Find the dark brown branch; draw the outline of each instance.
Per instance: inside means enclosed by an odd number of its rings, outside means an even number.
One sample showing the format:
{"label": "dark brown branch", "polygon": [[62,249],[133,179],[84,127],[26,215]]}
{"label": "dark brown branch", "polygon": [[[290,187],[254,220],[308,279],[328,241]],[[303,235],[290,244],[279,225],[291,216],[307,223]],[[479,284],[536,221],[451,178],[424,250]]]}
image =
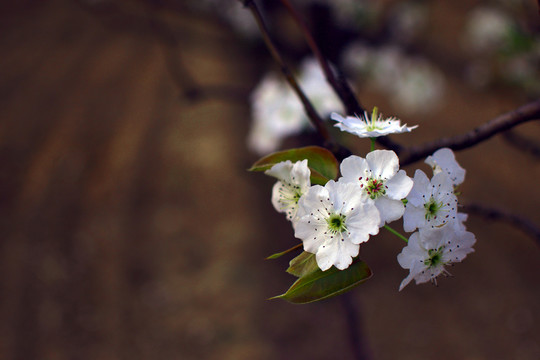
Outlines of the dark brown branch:
{"label": "dark brown branch", "polygon": [[354,357],[357,360],[367,360],[371,359],[370,353],[365,335],[362,330],[362,320],[360,314],[359,306],[357,303],[353,303],[353,298],[351,293],[346,293],[341,296],[342,307],[343,306],[348,329],[348,333]]}
{"label": "dark brown branch", "polygon": [[301,30],[309,46],[320,65],[328,82],[341,99],[348,113],[353,114],[363,114],[365,111],[356,98],[351,88],[343,77],[336,77],[325,57],[324,57],[302,17],[296,10],[288,0],[281,0],[282,3],[287,9]]}
{"label": "dark brown branch", "polygon": [[266,26],[256,3],[252,0],[238,0],[241,2],[251,11],[258,25],[264,41],[272,56],[279,66],[281,71],[299,98],[303,105],[307,115],[311,122],[330,147],[336,147],[335,143],[331,137],[322,120],[309,100],[298,84],[290,69],[286,64],[270,36]]}
{"label": "dark brown branch", "polygon": [[504,139],[511,145],[520,150],[538,158],[540,158],[540,143],[536,140],[531,139],[518,133],[514,131],[508,131],[504,133]]}
{"label": "dark brown branch", "polygon": [[506,210],[475,203],[462,205],[463,212],[474,214],[493,220],[502,220],[514,226],[533,238],[539,247],[540,245],[540,227],[528,219],[517,215]]}
{"label": "dark brown branch", "polygon": [[[287,9],[302,32],[309,47],[319,63],[325,75],[327,81],[332,87],[342,102],[346,110],[347,114],[360,116],[364,114],[365,110],[360,103],[352,89],[339,69],[336,76],[336,71],[332,70],[326,58],[322,53],[303,19],[290,2],[289,0],[280,0]],[[380,137],[376,140],[382,145],[399,153],[403,147],[387,137]]]}
{"label": "dark brown branch", "polygon": [[443,138],[418,146],[413,146],[404,150],[400,157],[400,163],[404,165],[409,164],[424,158],[440,148],[447,147],[455,150],[459,150],[471,147],[495,135],[525,122],[540,119],[540,99],[522,106],[514,110],[501,115],[464,134],[452,137]]}

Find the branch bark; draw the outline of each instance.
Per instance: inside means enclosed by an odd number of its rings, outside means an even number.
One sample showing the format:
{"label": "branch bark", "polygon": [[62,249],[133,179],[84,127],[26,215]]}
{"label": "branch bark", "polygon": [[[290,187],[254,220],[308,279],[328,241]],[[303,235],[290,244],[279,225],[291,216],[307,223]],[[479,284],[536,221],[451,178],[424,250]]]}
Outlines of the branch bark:
{"label": "branch bark", "polygon": [[[342,102],[346,110],[347,114],[361,116],[366,111],[361,104],[341,71],[337,70],[337,74],[330,66],[326,58],[322,53],[301,15],[296,10],[289,0],[280,0],[289,12],[300,29],[308,45],[321,67],[328,83],[330,84]],[[378,137],[377,142],[384,146],[393,150],[399,154],[403,147],[387,137]]]}
{"label": "branch bark", "polygon": [[502,220],[512,225],[521,230],[535,240],[537,245],[540,246],[540,227],[528,219],[517,215],[504,209],[496,208],[476,203],[462,205],[463,212],[475,214],[493,220]]}
{"label": "branch bark", "polygon": [[475,145],[490,138],[495,135],[518,125],[526,122],[540,119],[540,98],[534,101],[497,117],[464,134],[451,137],[443,138],[418,146],[414,146],[404,149],[400,155],[400,164],[406,165],[417,161],[431,154],[439,148],[447,147],[456,150],[464,149]]}
{"label": "branch bark", "polygon": [[326,128],[321,118],[310,101],[300,87],[292,73],[292,72],[283,59],[274,42],[271,38],[260,12],[260,11],[254,0],[239,0],[245,7],[249,8],[257,23],[266,45],[275,61],[278,63],[281,71],[299,98],[303,105],[307,115],[311,122],[319,133],[331,147],[337,146]]}

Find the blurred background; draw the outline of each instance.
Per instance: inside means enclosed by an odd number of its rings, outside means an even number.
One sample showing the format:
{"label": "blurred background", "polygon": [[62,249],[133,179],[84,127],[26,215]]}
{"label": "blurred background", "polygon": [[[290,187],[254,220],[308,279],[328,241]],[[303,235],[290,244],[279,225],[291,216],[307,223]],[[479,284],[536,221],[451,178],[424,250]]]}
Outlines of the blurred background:
{"label": "blurred background", "polygon": [[[260,155],[248,138],[254,129],[251,94],[266,74],[277,70],[247,11],[236,1],[25,0],[0,4],[0,359],[355,359],[350,340],[351,328],[361,327],[365,351],[375,359],[540,359],[540,250],[537,240],[518,228],[471,213],[466,227],[477,236],[476,252],[450,270],[453,277],[440,279],[439,286],[411,284],[400,293],[397,288],[407,273],[395,260],[404,244],[390,234],[382,233],[361,248],[361,257],[371,266],[374,276],[347,296],[301,306],[267,298],[284,292],[295,279],[284,272],[290,258],[267,261],[264,257],[297,244],[289,223],[271,207],[270,198],[273,179],[245,171]],[[419,129],[394,139],[408,145],[464,132],[539,96],[540,25],[536,1],[293,1],[306,19],[325,54],[347,74],[365,108],[379,107],[386,115],[394,115]],[[468,172],[459,201],[507,210],[540,225],[540,190],[539,123],[530,121],[506,135],[499,135],[475,147],[457,153],[457,159]],[[295,68],[310,54],[298,28],[277,0],[261,7],[272,33],[289,64]],[[308,128],[299,127],[297,133],[281,137],[273,146],[284,148],[314,141]],[[364,154],[369,143],[337,132],[333,134],[358,154]],[[430,170],[424,163],[405,167],[411,177],[416,169]]]}

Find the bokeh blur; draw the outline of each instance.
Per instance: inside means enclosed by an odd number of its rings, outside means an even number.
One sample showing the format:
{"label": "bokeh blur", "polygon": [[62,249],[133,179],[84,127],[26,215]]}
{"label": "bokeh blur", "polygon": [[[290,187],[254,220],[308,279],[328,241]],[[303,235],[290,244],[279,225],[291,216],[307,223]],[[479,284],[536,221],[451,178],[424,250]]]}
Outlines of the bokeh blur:
{"label": "bokeh blur", "polygon": [[[247,146],[251,125],[251,94],[266,73],[277,70],[247,12],[237,1],[109,0],[24,0],[0,5],[0,359],[184,359],[356,359],[350,339],[351,329],[360,328],[365,352],[375,359],[498,359],[535,360],[540,358],[540,246],[531,235],[505,222],[470,214],[467,226],[477,237],[476,251],[450,270],[453,277],[440,279],[438,286],[411,284],[399,293],[398,286],[407,273],[395,260],[404,244],[385,231],[361,247],[361,257],[373,268],[374,276],[347,296],[301,306],[267,298],[284,292],[294,279],[285,272],[289,258],[268,261],[263,258],[297,244],[289,223],[269,203],[273,179],[245,171],[259,156]],[[531,0],[379,1],[292,1],[301,11],[326,55],[346,72],[366,108],[376,107],[419,129],[394,139],[409,145],[461,133],[539,97],[540,28],[537,3]],[[540,126],[536,120],[456,154],[459,163],[468,170],[460,201],[503,209],[540,226],[540,159],[538,153]],[[261,2],[272,33],[288,62],[295,67],[310,54],[299,30],[279,2]],[[360,155],[365,153],[369,143],[334,131],[335,136]],[[309,142],[309,130],[298,138],[283,139],[283,147]],[[416,168],[430,169],[421,162],[405,167],[410,176]]]}

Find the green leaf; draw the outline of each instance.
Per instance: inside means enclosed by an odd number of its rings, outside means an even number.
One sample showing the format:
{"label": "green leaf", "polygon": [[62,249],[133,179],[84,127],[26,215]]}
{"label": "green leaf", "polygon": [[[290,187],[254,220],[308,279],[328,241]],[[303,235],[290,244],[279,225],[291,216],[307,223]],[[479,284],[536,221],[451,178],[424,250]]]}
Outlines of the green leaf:
{"label": "green leaf", "polygon": [[319,268],[316,262],[315,254],[310,253],[305,251],[290,261],[289,267],[286,271],[291,274],[297,277],[301,277],[314,272],[319,269]]}
{"label": "green leaf", "polygon": [[276,259],[284,255],[300,248],[300,247],[304,244],[300,243],[291,248],[286,250],[282,252],[273,254],[267,257],[266,260]]}
{"label": "green leaf", "polygon": [[260,159],[252,165],[249,171],[264,171],[269,169],[276,164],[288,160],[294,162],[306,159],[308,160],[308,166],[311,172],[311,184],[325,185],[329,180],[337,178],[339,166],[338,162],[332,153],[326,149],[316,146],[309,146],[303,148],[293,149],[272,153]]}
{"label": "green leaf", "polygon": [[351,265],[345,270],[339,270],[333,267],[324,272],[319,269],[301,277],[283,294],[270,299],[280,298],[288,301],[292,303],[301,304],[308,303],[325,299],[341,294],[364,282],[372,276],[372,272],[366,263],[359,259],[355,259]]}

